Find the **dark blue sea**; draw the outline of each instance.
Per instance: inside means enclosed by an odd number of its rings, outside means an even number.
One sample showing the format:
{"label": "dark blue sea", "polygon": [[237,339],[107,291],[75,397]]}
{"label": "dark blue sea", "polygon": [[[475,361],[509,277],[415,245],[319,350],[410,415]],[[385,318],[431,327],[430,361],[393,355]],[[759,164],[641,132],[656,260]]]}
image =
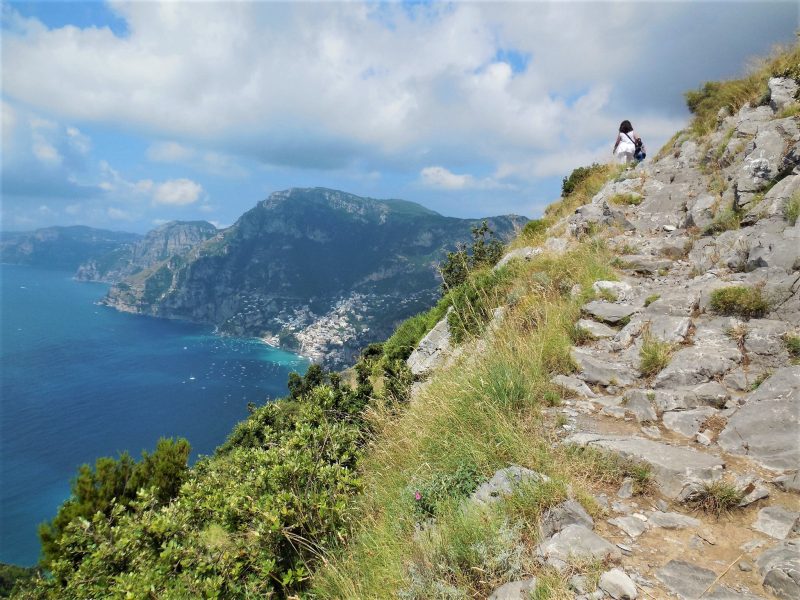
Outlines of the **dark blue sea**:
{"label": "dark blue sea", "polygon": [[260,404],[285,394],[288,372],[305,370],[307,363],[302,357],[269,347],[257,340],[226,338],[214,335],[209,327],[126,314],[95,304],[105,293],[107,285],[73,281],[71,273],[3,264],[0,268],[0,477],[0,562],[32,566],[40,556],[36,525],[53,517],[59,505],[69,496],[69,481],[82,463],[93,463],[98,456],[115,456],[125,449],[137,458],[143,449],[152,450],[160,436],[183,436],[191,442],[194,461],[198,454],[209,454],[224,440],[234,424],[247,416],[247,402]]}

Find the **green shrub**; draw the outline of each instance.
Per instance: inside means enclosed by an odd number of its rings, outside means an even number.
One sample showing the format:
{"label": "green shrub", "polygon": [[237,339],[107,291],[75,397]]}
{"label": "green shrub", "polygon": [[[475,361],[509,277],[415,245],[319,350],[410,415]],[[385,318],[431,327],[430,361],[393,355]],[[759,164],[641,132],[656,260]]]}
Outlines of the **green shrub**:
{"label": "green shrub", "polygon": [[655,375],[668,365],[672,355],[674,348],[671,344],[661,341],[650,334],[649,330],[645,330],[643,334],[643,342],[640,351],[640,362],[639,369],[643,377],[651,377]]}
{"label": "green shrub", "polygon": [[701,488],[690,495],[686,502],[690,506],[696,509],[715,514],[718,518],[723,513],[728,512],[738,507],[745,494],[734,485],[723,480],[719,480],[709,484],[705,483]]}
{"label": "green shrub", "polygon": [[437,515],[437,506],[443,503],[453,501],[459,501],[473,492],[483,478],[474,463],[460,463],[454,471],[447,473],[435,473],[424,479],[417,479],[410,484],[405,495],[414,503],[414,509],[421,518]]}
{"label": "green shrub", "polygon": [[737,285],[712,291],[710,299],[710,307],[713,312],[723,315],[738,316],[745,318],[757,318],[762,316],[770,310],[770,302],[764,297],[762,286],[747,286]]}
{"label": "green shrub", "polygon": [[784,208],[783,213],[784,218],[791,226],[795,225],[800,214],[800,192],[795,192]]}
{"label": "green shrub", "polygon": [[725,208],[716,214],[712,223],[707,226],[703,231],[704,235],[710,235],[720,233],[725,231],[739,229],[740,226],[741,216],[737,211],[732,208]]}
{"label": "green shrub", "polygon": [[549,226],[549,221],[546,219],[535,219],[527,222],[523,228],[522,232],[522,236],[532,238],[540,235],[546,231]]}
{"label": "green shrub", "polygon": [[561,197],[568,197],[587,179],[594,174],[604,170],[606,166],[595,163],[587,167],[579,167],[573,170],[568,177],[563,177]]}
{"label": "green shrub", "polygon": [[647,307],[651,304],[659,299],[660,299],[661,295],[659,294],[652,294],[647,297],[644,302],[644,306]]}
{"label": "green shrub", "polygon": [[451,334],[456,342],[460,342],[470,335],[476,335],[482,332],[485,325],[491,318],[495,308],[502,303],[503,289],[514,279],[510,268],[495,270],[487,270],[476,272],[464,283],[450,292],[449,296],[453,309],[447,316]]}
{"label": "green shrub", "polygon": [[500,240],[496,239],[493,231],[489,227],[485,219],[480,226],[471,228],[473,240],[470,248],[465,244],[459,244],[455,252],[448,252],[446,258],[439,266],[439,271],[442,278],[441,288],[443,296],[450,290],[464,283],[471,272],[486,267],[494,266],[503,256],[504,246]]}
{"label": "green shrub", "polygon": [[791,358],[796,362],[800,357],[800,336],[790,334],[785,337],[784,340],[787,350]]}

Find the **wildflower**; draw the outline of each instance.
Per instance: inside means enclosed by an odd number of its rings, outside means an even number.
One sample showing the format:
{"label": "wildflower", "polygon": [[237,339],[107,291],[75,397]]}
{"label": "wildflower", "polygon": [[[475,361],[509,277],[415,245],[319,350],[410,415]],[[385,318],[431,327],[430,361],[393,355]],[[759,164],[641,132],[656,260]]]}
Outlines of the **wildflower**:
{"label": "wildflower", "polygon": [[421,494],[419,491],[415,491],[414,497],[416,501],[420,501],[421,499]]}

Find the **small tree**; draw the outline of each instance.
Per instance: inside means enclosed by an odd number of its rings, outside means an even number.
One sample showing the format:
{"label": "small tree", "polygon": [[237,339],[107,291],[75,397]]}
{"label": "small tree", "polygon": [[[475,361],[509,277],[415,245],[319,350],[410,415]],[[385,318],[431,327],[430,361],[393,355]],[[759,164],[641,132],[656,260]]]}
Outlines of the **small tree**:
{"label": "small tree", "polygon": [[458,286],[466,280],[470,272],[476,269],[493,266],[499,261],[503,254],[504,246],[502,242],[495,237],[495,233],[490,228],[485,219],[481,225],[472,228],[472,244],[470,248],[465,243],[459,243],[455,252],[448,252],[444,261],[440,263],[439,268],[442,279],[442,294]]}

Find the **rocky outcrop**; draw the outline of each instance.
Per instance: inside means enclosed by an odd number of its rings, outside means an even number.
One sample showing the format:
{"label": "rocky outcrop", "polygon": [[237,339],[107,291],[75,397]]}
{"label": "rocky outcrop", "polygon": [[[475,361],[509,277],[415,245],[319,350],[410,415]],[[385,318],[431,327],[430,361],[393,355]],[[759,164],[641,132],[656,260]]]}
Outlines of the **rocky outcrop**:
{"label": "rocky outcrop", "polygon": [[[470,239],[472,228],[480,225],[480,221],[444,217],[417,204],[398,200],[377,200],[328,189],[316,188],[278,191],[243,215],[233,226],[118,283],[110,291],[104,303],[124,311],[214,324],[223,333],[267,338],[330,366],[347,366],[367,343],[387,338],[400,321],[431,306],[437,296],[440,280],[435,267],[448,250]],[[507,239],[527,220],[519,216],[489,217],[489,226],[502,239]]]}
{"label": "rocky outcrop", "polygon": [[103,255],[98,254],[79,266],[76,273],[76,279],[84,281],[96,281],[117,282],[141,272],[153,269],[163,262],[183,255],[200,243],[215,236],[219,232],[215,226],[205,221],[195,221],[189,222],[173,221],[162,225],[147,233],[142,239]]}

